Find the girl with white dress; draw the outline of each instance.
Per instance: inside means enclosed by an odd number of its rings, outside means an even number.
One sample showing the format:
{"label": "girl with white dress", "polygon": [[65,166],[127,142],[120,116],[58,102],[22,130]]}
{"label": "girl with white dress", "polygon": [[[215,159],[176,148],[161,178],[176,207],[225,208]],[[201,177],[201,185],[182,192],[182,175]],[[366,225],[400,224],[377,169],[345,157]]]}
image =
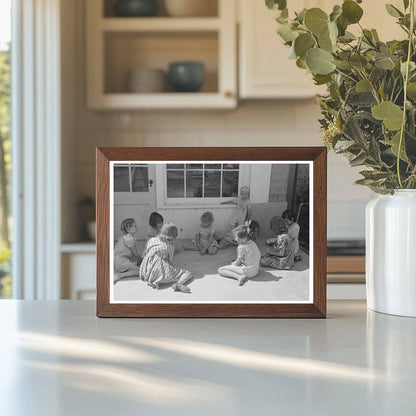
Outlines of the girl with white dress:
{"label": "girl with white dress", "polygon": [[255,242],[250,239],[250,228],[244,225],[241,225],[234,230],[234,235],[238,244],[237,251],[237,259],[230,264],[219,268],[218,273],[222,276],[238,280],[240,286],[244,285],[248,279],[256,276],[259,272],[261,253]]}

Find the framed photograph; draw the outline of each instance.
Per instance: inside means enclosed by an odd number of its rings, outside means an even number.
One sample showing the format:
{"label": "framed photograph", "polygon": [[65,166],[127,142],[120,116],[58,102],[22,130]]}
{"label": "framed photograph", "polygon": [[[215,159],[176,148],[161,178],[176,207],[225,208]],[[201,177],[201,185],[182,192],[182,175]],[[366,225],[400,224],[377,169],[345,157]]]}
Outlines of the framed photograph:
{"label": "framed photograph", "polygon": [[327,149],[322,147],[160,148],[97,148],[97,317],[283,317],[324,318],[326,314],[326,202]]}

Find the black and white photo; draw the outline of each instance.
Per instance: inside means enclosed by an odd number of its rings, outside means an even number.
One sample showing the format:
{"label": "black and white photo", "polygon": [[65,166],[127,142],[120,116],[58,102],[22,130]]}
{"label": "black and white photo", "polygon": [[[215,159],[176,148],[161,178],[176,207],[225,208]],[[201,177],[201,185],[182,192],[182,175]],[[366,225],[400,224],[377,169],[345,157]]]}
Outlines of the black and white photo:
{"label": "black and white photo", "polygon": [[110,303],[313,303],[313,212],[312,208],[313,182],[313,163],[308,161],[151,161],[130,161],[110,161]]}

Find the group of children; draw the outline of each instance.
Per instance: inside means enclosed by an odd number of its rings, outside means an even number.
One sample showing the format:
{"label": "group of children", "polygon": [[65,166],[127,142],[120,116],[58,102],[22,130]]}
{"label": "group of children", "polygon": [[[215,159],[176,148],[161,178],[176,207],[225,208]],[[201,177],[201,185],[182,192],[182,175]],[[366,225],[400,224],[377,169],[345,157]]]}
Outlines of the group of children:
{"label": "group of children", "polygon": [[[280,269],[290,269],[299,257],[299,242],[298,237],[300,229],[293,214],[287,210],[280,216],[273,217],[270,221],[270,227],[276,237],[265,241],[268,246],[267,252],[263,257],[256,243],[260,228],[258,221],[251,220],[251,203],[249,197],[250,189],[246,187],[241,187],[238,203],[225,233],[213,231],[214,215],[210,212],[203,213],[200,219],[200,224],[193,240],[188,244],[183,245],[185,250],[199,251],[202,255],[206,254],[215,255],[219,249],[232,245],[237,245],[237,259],[230,264],[219,268],[218,273],[222,276],[238,280],[240,286],[258,274],[260,265]],[[164,219],[159,213],[153,212],[149,219],[148,239],[142,256],[138,253],[135,236],[137,232],[137,225],[133,218],[125,219],[120,226],[123,234],[118,241],[114,249],[114,283],[123,277],[138,276],[152,287],[157,289],[162,286],[171,284],[174,290],[186,293],[190,292],[188,285],[194,278],[191,272],[173,264],[172,260],[175,252],[173,241],[178,236],[178,228],[172,223],[164,224]]]}

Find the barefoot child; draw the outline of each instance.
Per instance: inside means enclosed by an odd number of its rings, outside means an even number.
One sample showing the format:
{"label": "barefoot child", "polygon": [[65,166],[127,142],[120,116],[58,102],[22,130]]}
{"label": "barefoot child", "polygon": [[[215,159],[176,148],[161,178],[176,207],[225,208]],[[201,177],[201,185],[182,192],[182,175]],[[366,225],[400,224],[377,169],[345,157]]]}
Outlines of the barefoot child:
{"label": "barefoot child", "polygon": [[172,264],[174,249],[172,242],[178,235],[178,228],[173,224],[169,223],[162,226],[159,236],[151,238],[147,243],[146,248],[143,254],[143,260],[140,266],[139,275],[142,280],[147,281],[150,286],[156,289],[163,285],[172,284],[173,290],[186,293],[190,293],[190,289],[185,285],[193,281],[193,276],[189,271],[185,270],[178,266]]}
{"label": "barefoot child", "polygon": [[200,221],[200,225],[194,238],[191,243],[185,244],[184,246],[184,250],[199,251],[201,255],[208,253],[213,255],[217,252],[218,248],[218,244],[214,238],[214,234],[212,230],[212,226],[214,222],[214,215],[210,212],[206,212],[201,215]]}
{"label": "barefoot child", "polygon": [[149,220],[148,239],[158,236],[163,225],[164,221],[163,216],[156,212],[152,212],[149,218]]}
{"label": "barefoot child", "polygon": [[123,232],[123,236],[119,238],[114,249],[114,284],[123,277],[139,276],[139,267],[142,259],[137,250],[135,235],[137,232],[137,226],[135,220],[132,218],[127,218],[121,222],[121,231]]}
{"label": "barefoot child", "polygon": [[288,229],[286,222],[283,218],[277,216],[270,219],[270,226],[272,231],[276,233],[276,238],[269,239],[266,243],[272,246],[271,248],[267,249],[267,254],[261,258],[260,263],[262,266],[276,268],[274,269],[286,270],[290,269],[294,263],[294,251],[292,241],[287,233]]}
{"label": "barefoot child", "polygon": [[230,221],[229,225],[231,229],[233,229],[241,225],[245,224],[245,222],[250,220],[251,214],[251,202],[249,198],[250,196],[250,188],[247,186],[242,186],[240,190],[240,195],[238,201],[236,210],[233,215]]}
{"label": "barefoot child", "polygon": [[235,212],[233,214],[229,222],[227,232],[224,238],[220,241],[219,246],[220,248],[224,248],[231,245],[235,245],[236,243],[234,239],[233,230],[237,227],[243,225],[248,221],[250,221],[251,213],[251,202],[249,198],[250,196],[250,188],[247,186],[242,186],[240,189],[240,194]]}
{"label": "barefoot child", "polygon": [[294,215],[291,211],[287,210],[282,213],[282,218],[285,219],[286,223],[288,226],[288,234],[291,239],[293,246],[294,253],[294,257],[295,261],[300,261],[302,257],[300,253],[299,252],[299,237],[300,227],[295,221],[295,217]]}
{"label": "barefoot child", "polygon": [[237,259],[229,265],[218,268],[218,272],[221,276],[235,279],[239,281],[239,285],[242,286],[250,278],[255,277],[258,273],[261,254],[255,242],[250,240],[250,230],[247,226],[243,225],[238,227],[234,230],[235,238],[238,244],[237,251]]}

